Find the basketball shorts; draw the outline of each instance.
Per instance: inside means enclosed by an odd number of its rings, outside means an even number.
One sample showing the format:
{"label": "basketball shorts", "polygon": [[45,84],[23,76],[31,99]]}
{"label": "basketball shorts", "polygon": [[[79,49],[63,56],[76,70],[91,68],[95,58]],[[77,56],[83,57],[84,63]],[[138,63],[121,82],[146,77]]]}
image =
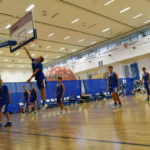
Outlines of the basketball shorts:
{"label": "basketball shorts", "polygon": [[57,103],[62,103],[63,101],[63,100],[61,97],[57,97]]}
{"label": "basketball shorts", "polygon": [[109,87],[109,91],[111,94],[115,92],[116,93],[118,93],[118,88],[116,87]]}
{"label": "basketball shorts", "polygon": [[46,80],[47,79],[38,79],[37,81],[37,85],[39,89],[44,88],[46,88],[46,83],[47,85]]}
{"label": "basketball shorts", "polygon": [[0,112],[8,112],[8,104],[4,105],[6,104],[0,104]]}

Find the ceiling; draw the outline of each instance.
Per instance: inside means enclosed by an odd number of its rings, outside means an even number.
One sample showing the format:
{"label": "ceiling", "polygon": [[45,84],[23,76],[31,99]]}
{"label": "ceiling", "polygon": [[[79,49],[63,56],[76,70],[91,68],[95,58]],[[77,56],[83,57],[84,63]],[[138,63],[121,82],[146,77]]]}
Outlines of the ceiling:
{"label": "ceiling", "polygon": [[[34,11],[34,23],[38,33],[38,38],[33,47],[27,46],[34,57],[41,55],[45,58],[45,63],[49,63],[66,56],[71,55],[82,50],[83,51],[92,46],[108,40],[112,39],[116,37],[135,30],[147,25],[150,21],[150,17],[149,13],[150,7],[150,0],[0,0],[0,38],[9,38],[9,30],[3,30],[6,25],[15,23],[21,16],[17,16],[26,10],[25,9],[30,5],[33,4],[35,5]],[[19,50],[11,54],[8,47],[1,49],[0,50],[0,68],[15,67],[15,68],[19,67],[23,68],[26,67],[30,67],[30,61],[27,57],[23,49],[19,49]],[[124,9],[129,7],[129,10],[123,13],[119,12]],[[110,5],[104,6],[104,4],[111,1]],[[54,35],[50,37],[47,36],[52,33],[54,33]],[[104,32],[106,28],[108,31]],[[16,55],[17,52],[21,54]],[[76,23],[72,23],[73,20]],[[141,17],[136,17],[138,15]]]}

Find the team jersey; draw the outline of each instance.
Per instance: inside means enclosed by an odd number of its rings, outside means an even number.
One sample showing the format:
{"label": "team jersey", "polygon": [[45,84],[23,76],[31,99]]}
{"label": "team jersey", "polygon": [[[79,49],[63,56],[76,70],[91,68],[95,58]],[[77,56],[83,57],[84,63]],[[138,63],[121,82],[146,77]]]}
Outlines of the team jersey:
{"label": "team jersey", "polygon": [[123,85],[120,85],[120,90],[123,90]]}
{"label": "team jersey", "polygon": [[144,75],[144,72],[143,75],[144,83],[148,83],[149,81],[149,73],[147,71]]}
{"label": "team jersey", "polygon": [[118,82],[116,77],[116,73],[114,71],[113,73],[109,75],[109,87],[114,88],[118,87]]}
{"label": "team jersey", "polygon": [[57,90],[57,98],[58,98],[62,97],[63,91],[63,87],[62,82],[61,84],[57,84],[56,88]]}
{"label": "team jersey", "polygon": [[40,63],[36,63],[36,61],[33,57],[32,60],[32,66],[33,74],[37,68],[38,69],[40,70],[38,72],[35,76],[35,80],[38,80],[45,79],[45,76],[43,72],[43,66],[41,62]]}
{"label": "team jersey", "polygon": [[30,99],[32,100],[36,100],[37,98],[36,91],[35,93],[35,88],[33,88],[32,90],[31,88],[30,95]]}
{"label": "team jersey", "polygon": [[127,87],[124,83],[123,86],[123,90],[127,90]]}
{"label": "team jersey", "polygon": [[27,90],[23,93],[24,97],[26,103],[27,102],[29,97]]}
{"label": "team jersey", "polygon": [[1,87],[0,88],[0,104],[8,104],[9,101],[8,96],[8,87],[4,85]]}

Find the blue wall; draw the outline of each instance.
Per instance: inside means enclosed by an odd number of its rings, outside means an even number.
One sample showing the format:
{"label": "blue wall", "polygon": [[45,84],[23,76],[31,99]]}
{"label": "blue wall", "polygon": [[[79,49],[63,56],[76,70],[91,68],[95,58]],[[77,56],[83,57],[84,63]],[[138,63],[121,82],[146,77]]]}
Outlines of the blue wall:
{"label": "blue wall", "polygon": [[[23,94],[23,85],[26,85],[28,90],[29,88],[30,90],[29,84],[25,83],[26,82],[23,82],[19,83],[5,83],[5,85],[7,85],[9,89],[11,94],[12,103],[13,104],[9,105],[9,111],[15,113],[19,112],[19,102]],[[85,92],[91,94],[95,95],[95,94],[100,92],[100,89],[103,89],[105,92],[107,88],[107,80],[105,79],[97,79],[95,80],[85,80],[83,81],[85,89]],[[72,81],[63,81],[63,82],[65,86],[66,91],[65,92],[65,97],[68,97],[73,93],[75,97],[81,94],[81,81],[79,80],[74,80]],[[56,81],[51,81],[47,82],[47,89],[46,87],[47,99],[55,98],[54,97],[54,95],[57,83]],[[133,82],[133,79],[127,78],[125,79],[120,79],[120,83],[121,82],[124,80],[126,80],[127,84],[127,93],[128,95],[131,94]],[[38,104],[38,106],[40,106],[40,102],[41,98],[40,92],[37,87],[36,83],[33,83],[38,92],[39,99]]]}
{"label": "blue wall", "polygon": [[[95,79],[93,80],[85,80],[83,81],[85,89],[85,91],[86,93],[94,95],[95,93],[99,93],[102,88],[106,93],[107,85],[107,80],[105,79]],[[118,80],[121,82],[119,83],[123,83],[123,80],[126,80],[127,86],[127,95],[130,95],[132,90],[133,84],[133,79],[129,78],[122,78]]]}

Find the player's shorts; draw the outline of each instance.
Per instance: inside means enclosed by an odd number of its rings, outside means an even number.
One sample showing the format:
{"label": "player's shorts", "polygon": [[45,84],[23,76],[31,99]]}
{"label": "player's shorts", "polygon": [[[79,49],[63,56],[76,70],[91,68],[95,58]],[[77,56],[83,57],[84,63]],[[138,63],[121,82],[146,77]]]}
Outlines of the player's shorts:
{"label": "player's shorts", "polygon": [[0,112],[8,112],[9,111],[8,108],[8,104],[4,105],[6,104],[0,104]]}
{"label": "player's shorts", "polygon": [[113,92],[118,93],[118,88],[116,87],[109,87],[109,92],[111,93],[115,93]]}
{"label": "player's shorts", "polygon": [[144,83],[144,85],[145,89],[149,89],[149,83]]}
{"label": "player's shorts", "polygon": [[37,81],[37,85],[39,89],[44,88],[46,88],[47,82],[46,84],[46,79],[38,79]]}
{"label": "player's shorts", "polygon": [[30,103],[37,104],[37,103],[36,99],[30,99]]}
{"label": "player's shorts", "polygon": [[57,103],[62,103],[63,101],[61,97],[57,97]]}
{"label": "player's shorts", "polygon": [[24,105],[26,107],[30,106],[29,105],[29,102],[25,102]]}

